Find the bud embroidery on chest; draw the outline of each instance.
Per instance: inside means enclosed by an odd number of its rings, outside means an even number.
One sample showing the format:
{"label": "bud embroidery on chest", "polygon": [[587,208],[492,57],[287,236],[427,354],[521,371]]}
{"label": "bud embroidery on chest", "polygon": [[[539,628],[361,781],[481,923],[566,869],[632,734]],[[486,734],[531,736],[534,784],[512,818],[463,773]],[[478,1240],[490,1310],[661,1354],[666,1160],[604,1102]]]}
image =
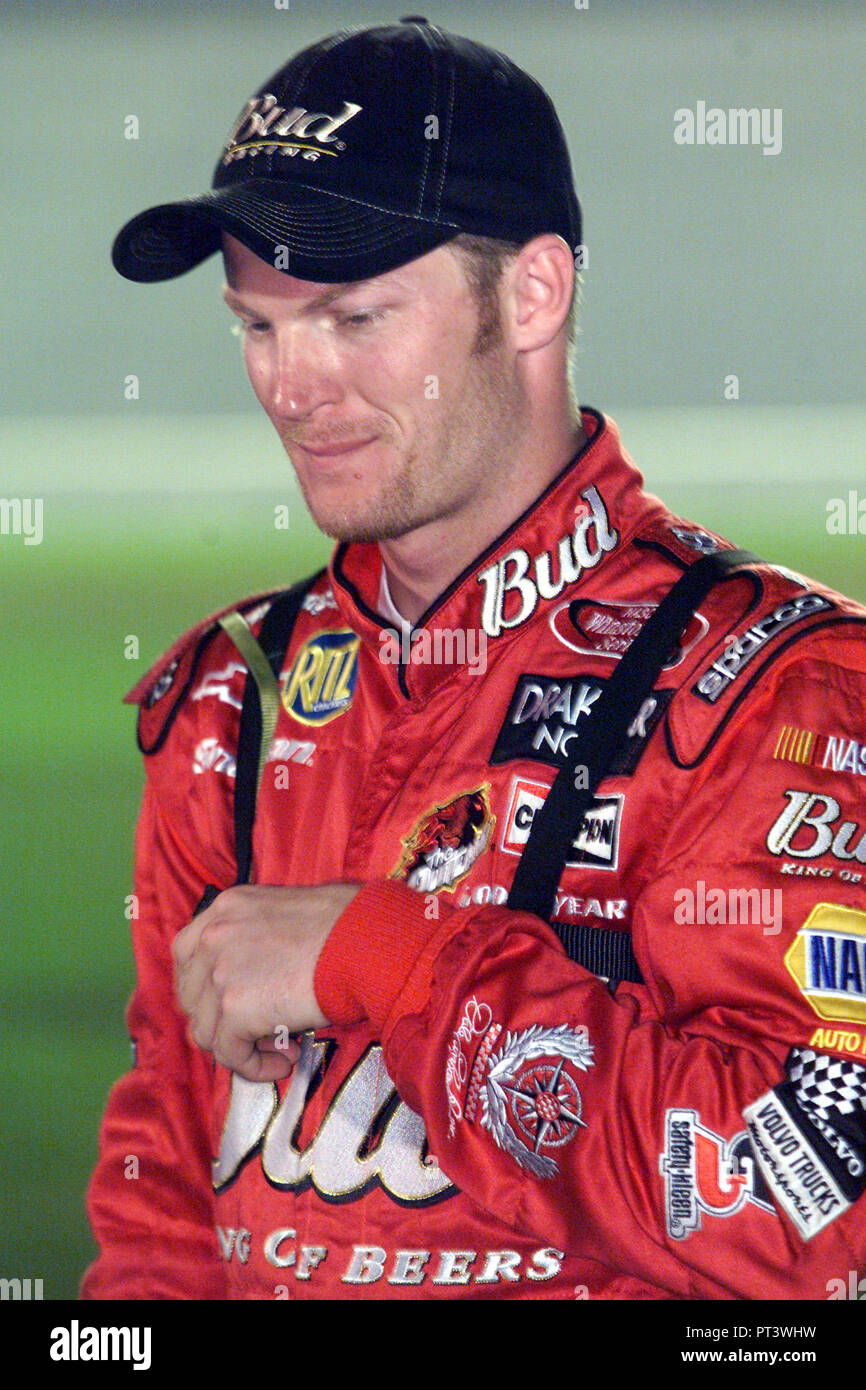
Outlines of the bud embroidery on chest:
{"label": "bud embroidery on chest", "polygon": [[[478,581],[485,588],[482,609],[482,629],[491,637],[497,637],[502,630],[516,628],[529,619],[536,609],[539,598],[551,601],[567,586],[576,583],[585,571],[597,566],[605,554],[617,546],[620,534],[611,527],[605,505],[597,489],[591,485],[580,493],[589,507],[579,511],[573,532],[562,537],[555,548],[555,556],[547,550],[532,561],[526,550],[516,548],[479,574]],[[511,610],[506,617],[506,606]]]}
{"label": "bud embroidery on chest", "polygon": [[312,1141],[302,1150],[296,1144],[311,1087],[326,1064],[327,1044],[306,1033],[302,1041],[302,1051],[281,1101],[274,1084],[250,1082],[236,1074],[232,1076],[231,1100],[223,1131],[220,1153],[213,1167],[213,1185],[218,1191],[232,1179],[242,1164],[260,1144],[263,1173],[272,1186],[299,1190],[311,1184],[322,1197],[337,1201],[358,1198],[377,1181],[396,1202],[414,1204],[438,1200],[456,1191],[439,1166],[424,1162],[425,1131],[421,1118],[396,1096],[394,1085],[385,1068],[380,1046],[372,1046],[352,1069],[334,1097]]}

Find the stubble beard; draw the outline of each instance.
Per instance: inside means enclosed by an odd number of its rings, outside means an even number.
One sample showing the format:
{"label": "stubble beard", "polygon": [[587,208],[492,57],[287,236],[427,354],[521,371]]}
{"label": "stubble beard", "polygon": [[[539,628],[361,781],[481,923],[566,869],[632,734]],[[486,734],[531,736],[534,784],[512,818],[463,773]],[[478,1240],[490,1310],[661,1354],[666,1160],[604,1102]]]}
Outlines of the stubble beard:
{"label": "stubble beard", "polygon": [[[503,338],[497,313],[480,319],[473,348],[466,366],[471,379],[449,421],[447,431],[432,440],[439,445],[434,459],[411,450],[384,486],[364,503],[364,513],[359,516],[358,507],[329,508],[314,498],[313,491],[296,471],[305,502],[315,523],[323,533],[343,543],[368,543],[397,539],[434,522],[444,520],[460,511],[472,498],[479,466],[487,459],[503,455],[520,420],[520,400],[508,378],[502,351]],[[396,451],[400,447],[388,431],[378,438]],[[285,449],[291,459],[292,442],[278,430]]]}

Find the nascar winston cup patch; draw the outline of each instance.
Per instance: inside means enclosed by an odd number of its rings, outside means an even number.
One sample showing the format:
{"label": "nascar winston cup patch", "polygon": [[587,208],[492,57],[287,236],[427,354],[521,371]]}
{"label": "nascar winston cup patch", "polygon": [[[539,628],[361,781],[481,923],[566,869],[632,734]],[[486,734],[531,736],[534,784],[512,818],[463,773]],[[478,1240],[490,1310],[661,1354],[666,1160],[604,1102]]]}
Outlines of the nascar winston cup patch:
{"label": "nascar winston cup patch", "polygon": [[322,725],[339,716],[351,705],[357,679],[360,638],[349,629],[323,630],[307,639],[299,649],[288,672],[283,675],[280,682],[282,704],[290,716],[306,725]]}

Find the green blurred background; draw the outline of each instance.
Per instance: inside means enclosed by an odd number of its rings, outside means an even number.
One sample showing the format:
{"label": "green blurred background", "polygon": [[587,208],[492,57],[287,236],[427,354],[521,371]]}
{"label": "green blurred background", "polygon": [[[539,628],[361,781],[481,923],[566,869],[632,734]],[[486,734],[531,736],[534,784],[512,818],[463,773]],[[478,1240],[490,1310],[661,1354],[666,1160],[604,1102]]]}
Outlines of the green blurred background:
{"label": "green blurred background", "polygon": [[[206,188],[221,140],[247,96],[297,48],[342,25],[397,19],[399,5],[225,2],[218,5],[5,2],[0,83],[5,98],[7,143],[18,155],[0,212],[4,309],[0,496],[44,499],[43,543],[0,534],[4,663],[0,693],[2,778],[2,1095],[0,1277],[43,1278],[45,1298],[72,1297],[92,1250],[82,1203],[109,1084],[129,1065],[122,1012],[133,981],[124,898],[130,891],[132,835],[143,775],[124,693],[178,633],[212,609],[256,589],[285,584],[324,561],[330,547],[308,521],[280,445],[251,399],[213,262],[170,285],[132,286],[112,273],[107,248],[121,222],[145,206]],[[860,128],[866,28],[862,7],[848,3],[672,4],[435,4],[428,18],[502,48],[536,75],[554,96],[571,144],[589,251],[578,376],[580,397],[613,415],[649,486],[677,510],[749,547],[866,600],[865,537],[827,535],[827,502],[854,489],[866,499],[863,321],[864,148]],[[783,152],[767,158],[756,148],[683,148],[673,144],[673,110],[699,101],[783,109]],[[273,527],[275,505],[290,505],[291,531]],[[725,377],[739,377],[739,400],[724,399]],[[123,138],[128,115],[139,117],[139,140]],[[127,376],[139,378],[139,399],[124,399]],[[140,659],[124,656],[134,635]]]}

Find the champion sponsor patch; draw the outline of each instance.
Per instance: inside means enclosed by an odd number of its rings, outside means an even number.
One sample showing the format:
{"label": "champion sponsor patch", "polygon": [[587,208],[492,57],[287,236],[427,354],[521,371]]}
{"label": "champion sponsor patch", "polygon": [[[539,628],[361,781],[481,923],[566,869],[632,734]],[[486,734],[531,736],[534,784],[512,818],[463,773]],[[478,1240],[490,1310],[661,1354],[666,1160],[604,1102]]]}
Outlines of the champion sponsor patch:
{"label": "champion sponsor patch", "polygon": [[[621,657],[656,610],[658,604],[609,603],[586,599],[576,599],[556,607],[549,620],[551,629],[559,641],[571,650],[583,655],[606,657],[616,661]],[[709,624],[702,614],[696,612],[691,618],[681,643],[663,669],[667,670],[677,666],[708,630]]]}
{"label": "champion sponsor patch", "polygon": [[488,845],[496,819],[489,801],[490,785],[486,784],[437,804],[423,815],[403,841],[403,853],[391,876],[404,879],[410,887],[421,893],[434,893],[443,889],[452,892],[457,884],[465,878]]}
{"label": "champion sponsor patch", "polygon": [[751,1144],[745,1130],[728,1141],[702,1123],[695,1109],[675,1108],[667,1110],[665,1125],[665,1147],[658,1164],[665,1183],[665,1204],[667,1232],[673,1240],[682,1241],[701,1229],[704,1217],[731,1217],[750,1203],[772,1214],[774,1209],[762,1177],[756,1169]]}
{"label": "champion sponsor patch", "polygon": [[[607,796],[596,796],[584,816],[566,863],[567,867],[588,867],[613,870],[618,868],[621,817],[624,800],[623,793]],[[507,854],[520,855],[528,842],[534,816],[543,803],[551,785],[521,777],[514,777],[510,788],[508,809],[500,842],[501,849]]]}
{"label": "champion sponsor patch", "polygon": [[779,605],[773,612],[756,622],[744,633],[732,641],[725,651],[701,676],[692,688],[692,692],[710,704],[717,702],[754,658],[781,632],[815,614],[832,608],[834,604],[817,593],[809,592]]}
{"label": "champion sponsor patch", "polygon": [[282,705],[293,718],[306,725],[322,725],[339,716],[351,705],[357,680],[360,639],[350,628],[318,632],[306,640],[296,653],[290,669],[281,677],[280,685]]}
{"label": "champion sponsor patch", "polygon": [[785,964],[813,1011],[822,1019],[830,1021],[866,1023],[866,913],[836,904],[821,903],[815,907],[797,933],[784,958]]}
{"label": "champion sponsor patch", "polygon": [[[489,761],[495,764],[521,759],[541,762],[556,767],[565,766],[574,755],[573,742],[603,691],[607,679],[594,676],[574,675],[567,678],[525,673],[517,681],[506,716],[497,736]],[[647,697],[629,729],[624,747],[611,765],[610,775],[631,775],[635,770],[649,738],[659,722],[673,695],[672,690],[658,690]]]}

